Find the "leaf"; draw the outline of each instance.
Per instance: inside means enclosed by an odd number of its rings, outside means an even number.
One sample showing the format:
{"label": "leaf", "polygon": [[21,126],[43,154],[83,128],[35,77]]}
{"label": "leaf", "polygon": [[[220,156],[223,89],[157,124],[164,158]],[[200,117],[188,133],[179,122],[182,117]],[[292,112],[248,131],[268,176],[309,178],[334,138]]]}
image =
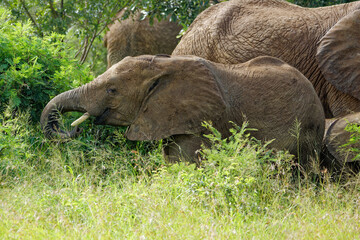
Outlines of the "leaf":
{"label": "leaf", "polygon": [[21,99],[17,96],[16,96],[10,99],[10,106],[13,107],[18,107],[21,103]]}

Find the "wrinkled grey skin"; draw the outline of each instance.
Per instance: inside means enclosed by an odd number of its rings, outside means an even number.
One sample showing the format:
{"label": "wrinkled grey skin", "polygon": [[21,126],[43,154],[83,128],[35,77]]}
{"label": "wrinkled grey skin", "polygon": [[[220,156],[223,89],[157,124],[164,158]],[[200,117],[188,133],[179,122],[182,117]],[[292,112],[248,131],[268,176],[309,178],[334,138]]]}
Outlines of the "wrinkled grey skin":
{"label": "wrinkled grey skin", "polygon": [[[202,136],[206,131],[201,124],[205,121],[211,121],[214,127],[225,137],[229,136],[230,120],[240,126],[247,118],[250,128],[259,129],[250,134],[261,140],[274,140],[270,146],[277,149],[287,149],[293,154],[297,155],[304,166],[308,165],[309,158],[319,152],[324,130],[324,113],[320,102],[310,82],[297,70],[278,59],[270,57],[259,57],[242,64],[232,65],[217,64],[194,56],[140,56],[126,58],[114,65],[104,73],[88,84],[61,94],[53,98],[44,109],[41,118],[41,125],[47,137],[61,137],[66,138],[78,135],[78,130],[67,132],[60,131],[56,115],[58,109],[62,112],[74,111],[85,112],[95,117],[95,123],[119,126],[129,126],[126,135],[129,140],[148,140],[173,139],[164,149],[165,158],[171,162],[183,160],[199,163],[196,151],[205,140]],[[296,121],[302,123],[299,140],[290,132]]]}
{"label": "wrinkled grey skin", "polygon": [[120,20],[124,13],[124,9],[117,14],[113,23],[109,25],[109,29],[104,38],[104,44],[107,49],[107,57],[108,69],[114,64],[118,62],[127,56],[135,56],[147,54],[151,55],[158,54],[171,54],[179,40],[177,36],[182,28],[178,23],[165,20],[159,22],[156,18],[151,26],[148,18],[140,21],[141,15],[139,13],[124,20]]}
{"label": "wrinkled grey skin", "polygon": [[360,2],[317,8],[305,8],[291,4],[285,1],[273,0],[262,1],[258,0],[230,0],[213,6],[202,12],[191,25],[175,49],[172,55],[195,55],[217,63],[232,64],[245,62],[258,56],[267,55],[279,58],[296,68],[308,78],[313,85],[322,103],[327,118],[340,117],[350,113],[360,111]]}

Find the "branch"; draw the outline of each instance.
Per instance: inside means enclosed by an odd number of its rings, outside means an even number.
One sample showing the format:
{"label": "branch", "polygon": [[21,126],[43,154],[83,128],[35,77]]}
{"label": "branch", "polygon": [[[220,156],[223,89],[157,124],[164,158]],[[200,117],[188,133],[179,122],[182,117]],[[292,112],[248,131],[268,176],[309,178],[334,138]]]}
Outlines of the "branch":
{"label": "branch", "polygon": [[81,57],[80,62],[80,64],[84,64],[85,61],[87,57],[91,47],[97,35],[95,31],[91,39],[89,44],[85,47],[83,54]]}
{"label": "branch", "polygon": [[[83,50],[82,54],[80,58],[80,64],[83,64],[86,60],[91,48],[93,43],[96,38],[97,37],[105,30],[109,23],[111,23],[113,19],[111,18],[107,19],[102,21],[102,17],[99,17],[96,24],[94,25],[96,26],[94,31],[90,40],[90,43],[88,37],[84,38],[86,39],[86,41],[80,49],[76,56],[77,57],[82,50]],[[85,26],[88,24],[86,19],[85,23],[86,22],[83,26],[84,30],[85,29],[87,28]],[[110,1],[110,0],[107,0],[106,5],[111,2]],[[102,26],[100,30],[99,31],[97,30],[99,26]],[[113,14],[115,15],[118,11]],[[126,2],[130,2],[129,0]],[[123,9],[124,7],[120,8]],[[85,2],[86,4],[88,3],[86,2]]]}
{"label": "branch", "polygon": [[38,32],[38,33],[42,38],[43,34],[41,28],[38,26],[36,22],[31,15],[26,6],[25,1],[26,0],[21,0],[22,5],[26,13],[36,28]]}
{"label": "branch", "polygon": [[57,11],[54,9],[53,2],[52,0],[49,0],[49,4],[50,8],[53,18],[58,18],[58,16],[59,16]]}
{"label": "branch", "polygon": [[[102,28],[100,31],[94,31],[93,35],[89,43],[87,37],[86,38],[86,44],[84,46],[84,50],[82,55],[80,59],[80,64],[83,64],[85,62],[88,55],[91,47],[93,43],[96,38],[97,37],[104,31],[108,24],[107,22]],[[77,53],[76,57],[78,55]]]}
{"label": "branch", "polygon": [[60,7],[60,9],[61,17],[64,18],[64,2],[65,1],[61,0]]}
{"label": "branch", "polygon": [[4,4],[7,4],[10,9],[12,7],[10,3],[6,0],[2,0],[6,3]]}
{"label": "branch", "polygon": [[82,44],[80,48],[75,55],[74,59],[75,58],[77,58],[82,50],[83,50],[84,47],[85,49],[88,43],[88,39],[89,38],[85,37]]}

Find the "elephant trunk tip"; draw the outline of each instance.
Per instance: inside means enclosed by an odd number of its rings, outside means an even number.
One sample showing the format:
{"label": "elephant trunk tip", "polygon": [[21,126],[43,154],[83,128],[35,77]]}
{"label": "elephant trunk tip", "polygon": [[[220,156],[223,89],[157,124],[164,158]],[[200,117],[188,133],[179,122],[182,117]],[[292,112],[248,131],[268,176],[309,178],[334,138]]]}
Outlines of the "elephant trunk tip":
{"label": "elephant trunk tip", "polygon": [[81,100],[80,94],[83,92],[84,86],[79,88],[70,90],[62,93],[54,97],[45,107],[42,113],[40,120],[42,130],[45,136],[50,139],[55,138],[59,138],[64,139],[73,138],[79,136],[82,131],[80,128],[76,127],[70,131],[66,131],[62,130],[59,123],[59,119],[61,115],[66,112],[72,112],[72,111],[85,113],[86,111]]}
{"label": "elephant trunk tip", "polygon": [[77,126],[75,126],[75,128],[70,131],[65,131],[60,128],[58,118],[59,120],[61,110],[59,110],[55,107],[46,108],[48,107],[46,107],[42,113],[40,121],[42,130],[46,138],[51,139],[58,138],[65,139],[74,138],[78,136],[82,133],[82,129]]}

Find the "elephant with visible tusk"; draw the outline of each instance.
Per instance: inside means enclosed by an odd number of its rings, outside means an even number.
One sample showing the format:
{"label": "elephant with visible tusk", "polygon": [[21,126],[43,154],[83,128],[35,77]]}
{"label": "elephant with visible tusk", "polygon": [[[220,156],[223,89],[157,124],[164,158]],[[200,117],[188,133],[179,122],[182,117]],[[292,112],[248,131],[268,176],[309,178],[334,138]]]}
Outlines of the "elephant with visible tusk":
{"label": "elephant with visible tusk", "polygon": [[[41,118],[41,124],[46,137],[74,137],[79,134],[78,128],[70,132],[60,131],[56,114],[71,111],[84,112],[85,116],[72,124],[76,126],[90,116],[95,117],[95,123],[119,126],[128,126],[126,137],[131,140],[156,140],[172,138],[172,141],[164,149],[165,158],[172,162],[183,160],[193,162],[197,159],[197,151],[206,141],[202,135],[207,131],[202,125],[203,121],[210,121],[223,137],[229,137],[230,120],[240,126],[247,119],[250,128],[259,129],[250,134],[261,140],[274,140],[269,146],[278,149],[286,149],[298,157],[304,166],[308,165],[309,158],[319,152],[324,131],[324,113],[320,102],[310,82],[297,70],[279,59],[271,57],[258,57],[242,64],[230,65],[219,64],[194,56],[145,56],[127,57],[115,65],[91,82],[78,88],[63,93],[53,98],[44,109]],[[291,132],[296,122],[301,122],[298,140]]]}
{"label": "elephant with visible tusk", "polygon": [[360,1],[327,7],[313,8],[305,8],[280,0],[230,0],[210,7],[197,16],[173,52],[172,55],[195,55],[211,61],[226,64],[235,64],[245,62],[258,56],[267,55],[279,58],[296,68],[308,78],[313,85],[322,103],[327,118],[340,117],[350,113],[360,111]]}

